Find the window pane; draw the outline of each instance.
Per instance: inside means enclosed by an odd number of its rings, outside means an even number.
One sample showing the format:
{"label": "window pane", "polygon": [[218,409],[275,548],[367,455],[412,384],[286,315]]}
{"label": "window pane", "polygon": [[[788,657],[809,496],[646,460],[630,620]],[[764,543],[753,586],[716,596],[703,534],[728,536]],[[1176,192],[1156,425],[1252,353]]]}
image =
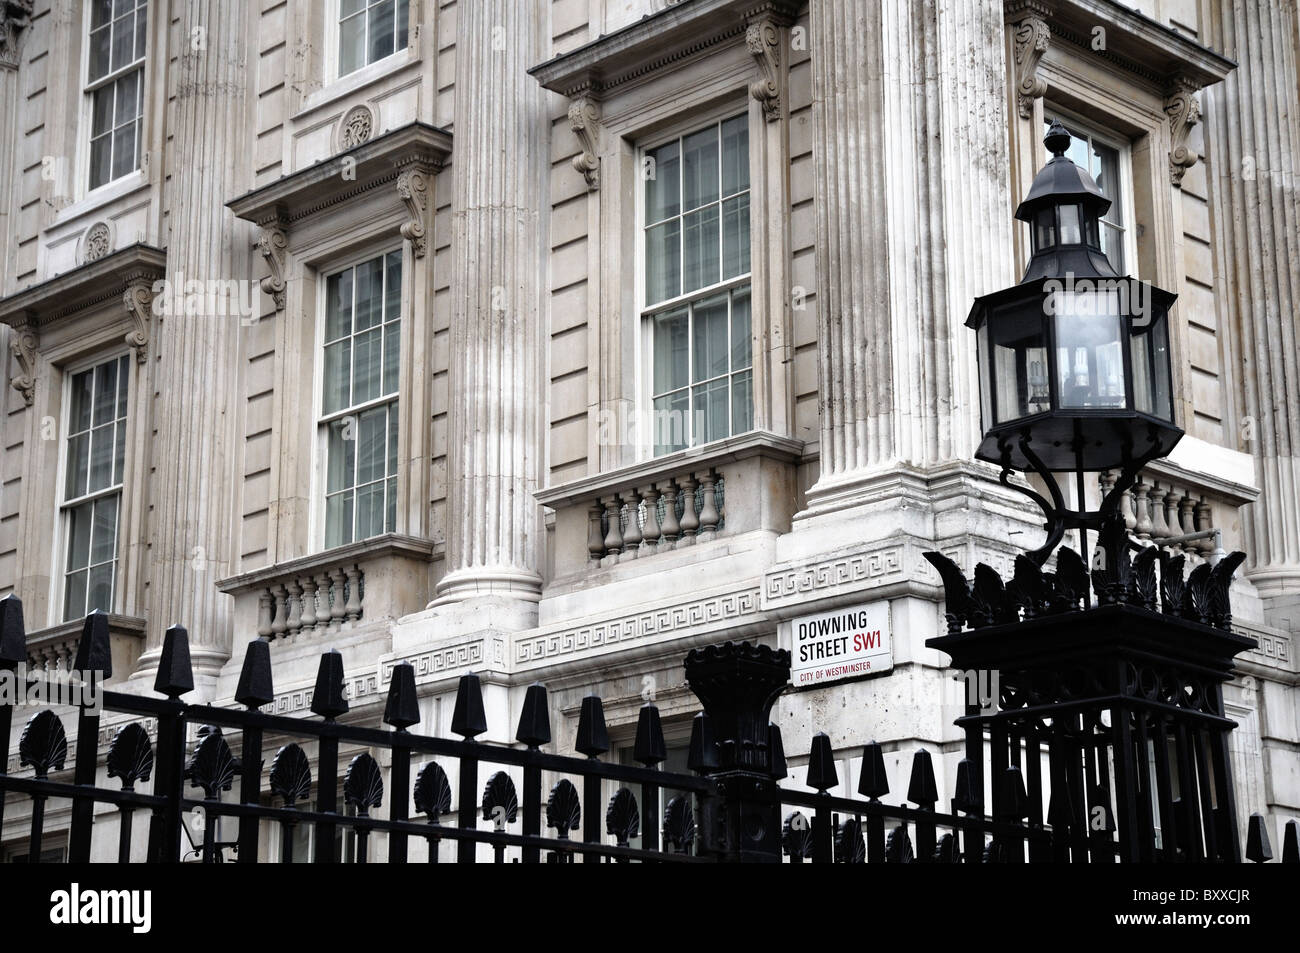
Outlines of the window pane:
{"label": "window pane", "polygon": [[113,16],[116,18],[121,17],[131,11],[134,5],[133,0],[114,0],[113,7]]}
{"label": "window pane", "polygon": [[326,324],[325,341],[333,341],[351,332],[353,287],[352,270],[347,270],[327,278],[326,309]]}
{"label": "window pane", "polygon": [[340,23],[339,34],[339,72],[340,76],[353,72],[364,65],[365,47],[365,14],[361,13],[345,19]]}
{"label": "window pane", "polygon": [[353,339],[353,371],[352,404],[360,404],[381,396],[382,352],[382,330],[377,328],[363,334],[356,335]]}
{"label": "window pane", "polygon": [[116,81],[117,93],[115,103],[114,126],[121,126],[135,119],[138,114],[139,83],[142,76],[142,70],[135,70]]}
{"label": "window pane", "polygon": [[129,173],[136,169],[135,149],[136,132],[134,123],[116,129],[113,136],[112,178],[116,179]]}
{"label": "window pane", "polygon": [[143,5],[137,8],[135,19],[135,47],[134,54],[136,59],[143,59],[146,53],[147,25],[147,16],[146,9]]}
{"label": "window pane", "polygon": [[397,489],[397,483],[396,478],[391,478],[387,481],[386,488],[386,503],[384,532],[394,532],[396,525],[395,517],[396,513]]}
{"label": "window pane", "polygon": [[383,259],[377,258],[356,266],[355,331],[361,331],[372,327],[382,322],[383,268]]}
{"label": "window pane", "polygon": [[717,200],[719,196],[719,182],[718,127],[711,127],[683,138],[683,210],[694,209]]}
{"label": "window pane", "polygon": [[735,375],[732,379],[732,423],[731,434],[739,434],[749,431],[753,426],[752,375],[752,371],[745,371]]}
{"label": "window pane", "polygon": [[112,26],[111,55],[111,69],[116,70],[126,66],[134,60],[134,26],[133,17],[129,16],[122,20],[115,21]]}
{"label": "window pane", "polygon": [[351,360],[351,341],[346,339],[326,346],[323,391],[323,413],[331,414],[349,405],[349,376]]}
{"label": "window pane", "polygon": [[691,442],[693,446],[728,436],[729,422],[728,393],[728,381],[724,378],[705,385],[699,385],[694,388],[694,428]]}
{"label": "window pane", "polygon": [[91,433],[91,447],[89,481],[87,492],[95,492],[107,488],[110,484],[113,466],[114,440],[114,426],[110,424],[96,429]]}
{"label": "window pane", "polygon": [[654,317],[653,346],[654,375],[653,388],[656,395],[683,387],[688,383],[688,313],[684,307]]}
{"label": "window pane", "polygon": [[104,28],[91,33],[89,39],[89,78],[92,82],[101,78],[109,73],[111,30]]}
{"label": "window pane", "polygon": [[398,387],[399,355],[400,337],[400,325],[396,322],[383,326],[383,368],[382,395],[397,393]]}
{"label": "window pane", "polygon": [[119,424],[115,429],[112,484],[120,484],[123,480],[125,440],[126,429],[124,424]]}
{"label": "window pane", "polygon": [[689,396],[686,389],[654,399],[653,439],[655,446],[655,455],[661,455],[685,448],[689,434]]}
{"label": "window pane", "polygon": [[68,537],[68,548],[66,556],[66,569],[71,570],[85,568],[89,562],[93,510],[94,506],[93,502],[86,502],[68,511],[69,526]]}
{"label": "window pane", "polygon": [[90,171],[90,189],[97,188],[110,180],[111,170],[111,135],[106,135],[92,141],[91,148]]}
{"label": "window pane", "polygon": [[1097,177],[1097,183],[1103,194],[1112,200],[1112,205],[1106,215],[1107,220],[1123,224],[1122,208],[1118,172],[1118,154],[1116,150],[1103,145],[1094,143],[1093,147],[1099,170]]}
{"label": "window pane", "polygon": [[93,422],[97,427],[114,419],[116,404],[118,363],[110,362],[95,369],[94,409]]}
{"label": "window pane", "polygon": [[384,483],[380,482],[357,488],[357,502],[356,539],[364,539],[383,533],[383,522],[385,510],[384,501]]}
{"label": "window pane", "polygon": [[731,368],[733,372],[751,366],[752,360],[751,300],[750,291],[747,287],[733,292],[732,309]]}
{"label": "window pane", "polygon": [[91,25],[92,29],[97,28],[109,22],[112,16],[112,4],[111,0],[92,0],[91,9]]}
{"label": "window pane", "polygon": [[97,500],[94,504],[94,518],[90,552],[91,565],[109,562],[115,559],[117,527],[118,496],[116,494]]}
{"label": "window pane", "polygon": [[113,577],[115,564],[110,562],[99,566],[92,567],[89,572],[86,612],[97,609],[106,612],[112,611],[112,599]]}
{"label": "window pane", "polygon": [[354,483],[356,436],[357,423],[355,417],[347,417],[329,424],[327,471],[327,493],[331,493],[352,487]]}
{"label": "window pane", "polygon": [[396,47],[400,49],[408,46],[408,27],[409,23],[408,0],[400,0],[397,4],[397,34]]}
{"label": "window pane", "polygon": [[354,500],[352,490],[326,498],[326,547],[335,547],[352,541]]}
{"label": "window pane", "polygon": [[93,404],[92,396],[93,392],[93,371],[85,371],[74,376],[71,385],[71,405],[69,419],[70,433],[76,433],[87,430],[91,425],[91,412]]}
{"label": "window pane", "polygon": [[723,202],[723,269],[722,276],[724,280],[746,273],[750,270],[750,242],[749,193]]}
{"label": "window pane", "polygon": [[722,195],[730,195],[749,188],[748,135],[748,116],[741,115],[722,123],[721,133],[722,139]]}
{"label": "window pane", "polygon": [[728,316],[727,295],[711,297],[697,304],[694,309],[693,381],[701,381],[726,374],[728,370]]}
{"label": "window pane", "polygon": [[368,14],[370,18],[369,29],[370,36],[369,45],[369,62],[375,62],[394,53],[395,19],[395,7],[394,0],[381,0],[383,1],[371,7]]}
{"label": "window pane", "polygon": [[400,318],[402,287],[401,269],[402,263],[402,254],[399,250],[387,254],[385,261],[385,277],[384,320],[390,321]]}
{"label": "window pane", "polygon": [[1109,224],[1103,222],[1101,226],[1101,237],[1102,249],[1106,254],[1114,268],[1121,274],[1125,273],[1123,238],[1123,231]]}
{"label": "window pane", "polygon": [[124,356],[118,360],[118,371],[117,375],[118,391],[117,414],[118,418],[125,418],[127,412],[128,380],[129,367],[126,356]]}
{"label": "window pane", "polygon": [[683,292],[688,292],[716,283],[719,279],[719,207],[714,205],[697,212],[691,213],[683,217],[684,246],[683,257]]}
{"label": "window pane", "polygon": [[681,293],[680,270],[680,219],[674,219],[661,225],[648,229],[646,235],[646,303],[651,304],[674,297]]}
{"label": "window pane", "polygon": [[386,451],[387,407],[380,407],[368,411],[360,415],[358,420],[356,448],[357,462],[356,481],[359,485],[383,479],[386,475],[387,455]]}
{"label": "window pane", "polygon": [[387,457],[387,474],[392,477],[397,473],[398,457],[398,429],[399,415],[396,403],[389,405],[388,416]]}
{"label": "window pane", "polygon": [[86,598],[87,572],[83,570],[66,576],[64,595],[64,621],[70,621],[86,614],[85,602]]}
{"label": "window pane", "polygon": [[340,17],[347,17],[365,9],[366,4],[366,0],[341,0],[340,9]]}
{"label": "window pane", "polygon": [[90,433],[83,433],[69,439],[67,449],[65,492],[65,499],[74,499],[85,494],[89,469],[90,447]]}
{"label": "window pane", "polygon": [[645,164],[646,186],[646,225],[653,224],[680,213],[680,167],[678,142],[674,141],[647,153],[649,161]]}

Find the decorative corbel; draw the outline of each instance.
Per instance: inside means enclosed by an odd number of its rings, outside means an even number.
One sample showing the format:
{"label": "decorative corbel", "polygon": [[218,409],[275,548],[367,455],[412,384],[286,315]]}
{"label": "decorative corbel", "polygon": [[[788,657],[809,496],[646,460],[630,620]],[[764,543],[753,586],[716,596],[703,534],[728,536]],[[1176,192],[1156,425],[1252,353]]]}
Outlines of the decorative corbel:
{"label": "decorative corbel", "polygon": [[147,278],[139,277],[130,280],[123,297],[123,303],[128,314],[133,320],[134,327],[124,337],[125,342],[133,351],[138,364],[145,364],[150,334],[150,317],[155,296],[152,284]]}
{"label": "decorative corbel", "polygon": [[782,49],[780,25],[771,14],[752,20],[747,27],[746,34],[747,48],[757,61],[762,77],[749,85],[750,93],[763,107],[765,117],[769,122],[778,120],[781,115],[781,95],[783,90]]}
{"label": "decorative corbel", "polygon": [[583,149],[571,159],[573,168],[584,175],[588,190],[597,190],[599,186],[599,162],[597,142],[599,127],[599,113],[595,102],[591,97],[583,95],[575,99],[570,106],[568,113],[570,127],[577,137]]}
{"label": "decorative corbel", "polygon": [[261,224],[261,232],[257,245],[260,254],[266,259],[270,274],[262,279],[260,285],[262,292],[272,296],[277,313],[284,310],[286,297],[285,260],[287,248],[287,218],[280,216]]}
{"label": "decorative corbel", "polygon": [[36,363],[36,350],[38,346],[38,338],[34,329],[29,326],[14,327],[10,342],[10,352],[19,364],[20,374],[11,381],[11,386],[22,394],[26,406],[32,406],[34,399]]}
{"label": "decorative corbel", "polygon": [[1198,154],[1187,146],[1187,140],[1193,126],[1201,120],[1201,110],[1196,95],[1198,87],[1184,76],[1176,79],[1164,104],[1164,110],[1169,119],[1172,149],[1169,155],[1169,170],[1173,185],[1180,186],[1185,172],[1198,161]]}
{"label": "decorative corbel", "polygon": [[34,0],[0,0],[0,67],[17,69],[19,56],[18,43],[19,33],[29,25],[34,6]]}
{"label": "decorative corbel", "polygon": [[1038,64],[1050,46],[1051,34],[1047,21],[1037,4],[1008,5],[1008,11],[1017,14],[1023,10],[1030,14],[1014,22],[1014,54],[1017,103],[1019,115],[1023,119],[1032,119],[1035,100],[1041,98],[1046,94],[1048,86],[1047,81],[1037,75]]}
{"label": "decorative corbel", "polygon": [[408,165],[400,173],[397,180],[397,191],[407,210],[409,219],[400,226],[400,235],[411,244],[413,258],[425,257],[427,243],[426,212],[428,205],[428,171],[419,165]]}

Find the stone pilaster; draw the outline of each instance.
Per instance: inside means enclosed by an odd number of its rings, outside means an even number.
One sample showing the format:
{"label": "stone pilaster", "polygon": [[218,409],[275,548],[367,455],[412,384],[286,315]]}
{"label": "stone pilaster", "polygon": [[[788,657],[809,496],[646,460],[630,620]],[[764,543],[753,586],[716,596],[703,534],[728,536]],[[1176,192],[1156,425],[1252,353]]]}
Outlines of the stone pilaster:
{"label": "stone pilaster", "polygon": [[[150,578],[147,600],[149,632],[139,674],[145,677],[156,662],[165,628],[178,623],[188,628],[195,674],[213,673],[230,654],[232,636],[231,597],[216,590],[215,581],[233,574],[235,540],[232,483],[238,473],[236,436],[240,318],[239,314],[160,315],[157,326],[157,396],[154,411]],[[249,70],[245,45],[247,6],[212,0],[186,0],[179,6],[177,35],[185,39],[176,66],[175,100],[171,112],[176,157],[167,194],[172,229],[168,237],[169,281],[251,280],[252,231],[225,207],[226,200],[246,189],[240,170],[250,152],[251,123],[245,109]]]}
{"label": "stone pilaster", "polygon": [[1297,91],[1296,10],[1294,2],[1268,4],[1215,2],[1209,6],[1209,43],[1239,64],[1222,84],[1205,90],[1206,136],[1217,232],[1225,265],[1226,302],[1236,324],[1241,374],[1239,446],[1254,456],[1261,497],[1245,508],[1246,547],[1251,559],[1248,575],[1272,609],[1270,624],[1300,628],[1300,437],[1300,217],[1296,180],[1300,156],[1300,137],[1291,118],[1300,113]]}
{"label": "stone pilaster", "polygon": [[549,122],[543,91],[526,71],[544,58],[545,13],[539,0],[485,0],[461,6],[458,13],[453,175],[453,311],[451,320],[450,415],[446,573],[439,583],[434,607],[490,595],[533,603],[539,598],[542,543],[539,507],[534,498],[542,468],[541,433],[545,395],[542,383],[541,310],[542,257],[545,243],[542,213]]}

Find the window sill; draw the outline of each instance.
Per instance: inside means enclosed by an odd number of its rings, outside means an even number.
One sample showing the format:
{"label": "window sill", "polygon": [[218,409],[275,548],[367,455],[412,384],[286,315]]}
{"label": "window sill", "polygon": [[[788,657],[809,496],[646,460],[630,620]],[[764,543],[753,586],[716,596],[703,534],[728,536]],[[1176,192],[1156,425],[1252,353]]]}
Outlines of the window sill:
{"label": "window sill", "polygon": [[307,96],[299,110],[290,117],[295,125],[309,119],[313,113],[330,106],[390,77],[420,63],[420,59],[413,47],[407,48],[332,81]]}
{"label": "window sill", "polygon": [[60,230],[84,217],[91,215],[106,206],[148,188],[150,184],[146,171],[142,168],[112,181],[84,194],[81,198],[57,211],[52,222],[44,230],[45,234]]}

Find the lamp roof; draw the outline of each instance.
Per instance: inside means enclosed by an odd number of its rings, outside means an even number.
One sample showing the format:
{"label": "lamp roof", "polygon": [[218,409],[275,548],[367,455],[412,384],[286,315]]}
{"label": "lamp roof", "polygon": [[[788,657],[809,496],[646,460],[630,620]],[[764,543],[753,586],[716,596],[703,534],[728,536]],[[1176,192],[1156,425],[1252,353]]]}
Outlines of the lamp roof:
{"label": "lamp roof", "polygon": [[1071,142],[1070,134],[1058,119],[1054,119],[1043,141],[1053,156],[1036,176],[1026,197],[1014,215],[1019,221],[1032,222],[1038,210],[1043,207],[1064,204],[1072,200],[1081,202],[1089,207],[1089,211],[1099,216],[1107,211],[1112,203],[1102,192],[1090,174],[1064,155]]}

